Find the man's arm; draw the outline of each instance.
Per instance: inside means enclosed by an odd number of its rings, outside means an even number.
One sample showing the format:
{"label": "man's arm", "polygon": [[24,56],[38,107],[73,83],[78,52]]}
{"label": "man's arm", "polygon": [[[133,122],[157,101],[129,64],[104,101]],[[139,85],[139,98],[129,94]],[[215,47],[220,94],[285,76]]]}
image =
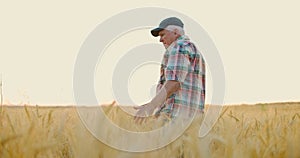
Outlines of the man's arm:
{"label": "man's arm", "polygon": [[173,80],[168,80],[170,81],[166,81],[166,82],[163,86],[159,91],[155,97],[153,98],[149,104],[153,104],[154,108],[155,108],[163,104],[167,98],[173,94],[175,92],[180,89],[180,82]]}
{"label": "man's arm", "polygon": [[135,121],[139,123],[141,123],[145,120],[145,116],[146,117],[153,114],[154,110],[159,106],[163,104],[167,98],[180,89],[180,82],[173,80],[171,80],[167,81],[153,99],[148,103],[134,108],[139,111],[137,111],[135,117]]}

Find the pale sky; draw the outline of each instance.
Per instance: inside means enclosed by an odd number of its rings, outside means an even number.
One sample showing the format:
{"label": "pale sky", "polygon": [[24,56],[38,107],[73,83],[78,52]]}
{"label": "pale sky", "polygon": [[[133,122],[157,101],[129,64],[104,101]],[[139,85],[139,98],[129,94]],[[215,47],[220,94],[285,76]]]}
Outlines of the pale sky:
{"label": "pale sky", "polygon": [[[166,0],[162,1],[154,0],[146,2],[129,0],[124,2],[112,1],[101,2],[71,1],[39,1],[35,0],[19,1],[0,1],[0,74],[2,74],[4,103],[9,104],[69,105],[75,103],[73,96],[73,74],[75,61],[80,48],[88,35],[100,24],[111,17],[124,11],[142,7],[160,7],[175,10],[197,21],[206,31],[216,46],[224,65],[226,82],[225,104],[249,104],[271,102],[300,101],[300,77],[299,73],[300,63],[300,50],[299,43],[300,39],[299,2],[290,0],[274,1],[268,0],[262,1],[256,0],[244,2],[231,0],[225,1],[200,1],[196,3],[189,1],[173,1]],[[114,68],[123,52],[134,48],[140,45],[150,43],[159,43],[159,39],[151,37],[147,28],[130,32],[117,39],[107,48],[95,73],[95,93],[102,104],[114,100],[111,88],[111,78]],[[152,87],[158,81],[159,69],[158,64],[148,64],[133,72],[128,83],[130,95],[137,104],[141,104],[151,98],[150,92]],[[207,103],[210,102],[212,82],[208,71],[208,96]],[[157,26],[159,21],[152,25]],[[104,70],[106,75],[101,74]],[[163,46],[160,51],[163,53]]]}

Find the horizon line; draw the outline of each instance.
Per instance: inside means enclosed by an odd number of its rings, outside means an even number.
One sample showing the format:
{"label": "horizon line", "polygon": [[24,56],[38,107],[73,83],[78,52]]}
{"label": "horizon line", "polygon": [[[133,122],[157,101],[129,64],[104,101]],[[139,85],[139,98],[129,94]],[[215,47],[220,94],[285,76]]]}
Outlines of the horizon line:
{"label": "horizon line", "polygon": [[[20,107],[24,106],[37,107],[35,106],[42,107],[89,107],[106,106],[126,106],[130,107],[133,106],[137,106],[135,105],[118,104],[115,102],[111,102],[113,103],[108,103],[95,105],[91,105],[85,104],[81,105],[71,104],[3,104],[0,106],[11,107]],[[273,104],[300,104],[300,101],[284,101],[282,102],[269,102],[251,103],[245,103],[227,104],[219,105],[209,104],[205,104],[205,106],[232,106],[249,105],[256,105]]]}

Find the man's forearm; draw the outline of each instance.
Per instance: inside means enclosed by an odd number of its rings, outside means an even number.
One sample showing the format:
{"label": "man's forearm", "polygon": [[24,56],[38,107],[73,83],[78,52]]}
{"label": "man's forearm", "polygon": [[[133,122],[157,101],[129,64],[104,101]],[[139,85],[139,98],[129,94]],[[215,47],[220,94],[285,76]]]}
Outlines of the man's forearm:
{"label": "man's forearm", "polygon": [[177,81],[167,81],[159,91],[156,95],[151,101],[150,103],[154,106],[155,106],[155,108],[163,104],[167,98],[173,94],[175,92],[180,89],[180,83]]}

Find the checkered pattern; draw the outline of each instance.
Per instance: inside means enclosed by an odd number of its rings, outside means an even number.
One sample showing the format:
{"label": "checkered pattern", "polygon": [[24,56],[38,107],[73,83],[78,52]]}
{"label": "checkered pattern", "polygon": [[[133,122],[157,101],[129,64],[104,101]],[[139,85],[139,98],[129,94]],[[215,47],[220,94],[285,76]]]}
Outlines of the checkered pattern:
{"label": "checkered pattern", "polygon": [[181,109],[188,109],[191,113],[195,110],[204,110],[205,94],[205,62],[202,56],[193,43],[192,44],[187,36],[181,36],[174,42],[169,47],[166,51],[163,58],[161,65],[161,74],[159,82],[157,87],[159,90],[166,81],[171,80],[179,81],[181,85],[180,89],[169,97],[165,102],[159,109],[156,114],[157,116],[162,112],[167,113],[171,118],[176,117],[179,113]]}

